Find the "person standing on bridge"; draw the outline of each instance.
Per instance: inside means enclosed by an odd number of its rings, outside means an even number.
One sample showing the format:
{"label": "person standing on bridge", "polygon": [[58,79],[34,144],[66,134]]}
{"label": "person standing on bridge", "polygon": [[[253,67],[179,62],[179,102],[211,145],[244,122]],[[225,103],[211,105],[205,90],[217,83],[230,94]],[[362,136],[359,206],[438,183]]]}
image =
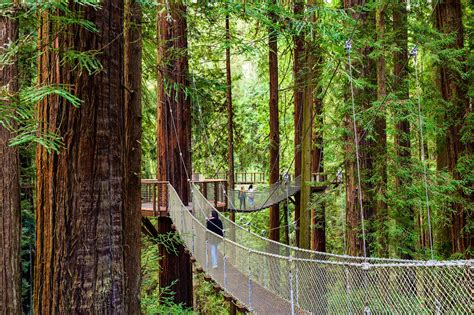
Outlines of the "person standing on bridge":
{"label": "person standing on bridge", "polygon": [[238,196],[240,204],[239,208],[242,210],[246,210],[246,194],[244,188],[244,186],[241,186],[241,188],[238,194]]}
{"label": "person standing on bridge", "polygon": [[250,184],[247,194],[249,206],[251,208],[255,207],[254,206],[254,191],[253,186],[254,185]]}
{"label": "person standing on bridge", "polygon": [[[223,224],[221,220],[220,221],[218,213],[215,209],[211,211],[211,216],[207,219],[206,226],[208,230],[222,237],[224,236],[223,229]],[[214,237],[213,237],[209,243],[211,255],[211,260],[212,268],[217,268],[218,266],[217,251],[217,247],[219,240],[218,238]]]}

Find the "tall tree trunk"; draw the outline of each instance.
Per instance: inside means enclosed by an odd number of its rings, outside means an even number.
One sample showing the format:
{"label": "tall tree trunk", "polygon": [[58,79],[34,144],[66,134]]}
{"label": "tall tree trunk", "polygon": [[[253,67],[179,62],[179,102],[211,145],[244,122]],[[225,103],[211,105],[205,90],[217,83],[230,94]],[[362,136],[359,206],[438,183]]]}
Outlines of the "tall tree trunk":
{"label": "tall tree trunk", "polygon": [[[228,144],[228,189],[230,190],[234,189],[235,183],[234,155],[233,142],[234,142],[233,131],[233,115],[232,92],[232,86],[231,65],[230,42],[231,38],[230,29],[230,18],[228,13],[225,19],[226,41],[226,81],[227,85],[226,90],[227,116],[228,115],[227,122]],[[235,222],[235,212],[230,212],[230,219]]]}
{"label": "tall tree trunk", "polygon": [[[279,181],[279,148],[280,144],[279,137],[278,97],[278,57],[277,36],[276,29],[272,26],[268,29],[269,65],[269,74],[270,98],[269,102],[270,112],[270,185]],[[270,231],[269,235],[271,240],[279,241],[280,237],[280,227],[279,204],[273,204],[270,209]],[[272,22],[276,24],[277,20],[277,16],[274,12],[274,6],[276,6],[276,0],[270,1],[269,16]]]}
{"label": "tall tree trunk", "polygon": [[[322,100],[319,96],[322,91],[322,87],[319,81],[321,73],[321,68],[323,61],[321,48],[318,44],[318,35],[313,35],[311,42],[307,42],[306,51],[308,74],[308,80],[307,97],[311,98],[314,119],[312,137],[312,161],[311,163],[312,173],[324,173],[323,127],[323,104]],[[311,249],[322,252],[326,252],[325,215],[325,203],[321,202],[317,207],[312,210],[312,226]],[[320,1],[308,0],[308,6],[321,5]],[[312,20],[313,23],[317,23],[317,17],[313,13]],[[327,177],[321,175],[320,178],[323,182]]]}
{"label": "tall tree trunk", "polygon": [[[301,166],[302,158],[302,153],[301,149],[302,139],[302,124],[303,126],[302,116],[304,100],[304,86],[305,82],[304,65],[304,32],[293,36],[294,46],[294,62],[293,66],[294,88],[294,130],[294,146],[295,158],[294,162],[295,168],[295,177],[301,176],[302,164]],[[299,192],[295,194],[295,211],[296,233],[296,244],[300,245],[300,233],[301,201],[301,193]],[[295,0],[293,10],[295,15],[303,15],[304,9],[304,2],[300,0]]]}
{"label": "tall tree trunk", "polygon": [[[362,225],[361,210],[359,204],[359,193],[358,189],[361,189],[363,204],[363,210],[365,226],[366,244],[366,249],[367,255],[370,255],[371,239],[374,233],[373,228],[370,224],[374,215],[373,196],[372,197],[373,186],[369,180],[373,174],[373,144],[367,136],[368,130],[362,130],[360,123],[360,114],[357,123],[360,164],[361,187],[358,187],[356,157],[356,153],[354,141],[354,131],[352,117],[352,109],[348,109],[348,114],[345,119],[345,124],[348,131],[345,148],[346,154],[345,164],[346,176],[346,228],[347,250],[349,255],[361,256],[364,252],[362,238]],[[375,63],[369,56],[372,50],[368,45],[359,48],[362,37],[372,38],[373,34],[369,33],[374,30],[374,11],[361,11],[365,1],[363,0],[344,0],[344,6],[345,10],[352,9],[356,10],[352,14],[353,18],[360,20],[357,27],[363,32],[354,39],[352,54],[361,54],[360,62],[356,62],[352,57],[352,67],[358,71],[352,71],[354,79],[360,78],[369,82],[372,87],[376,85]],[[354,87],[354,92],[356,111],[356,115],[363,110],[369,108],[374,100],[375,91],[370,87],[358,88]]]}
{"label": "tall tree trunk", "polygon": [[[457,168],[461,158],[465,155],[472,155],[473,142],[471,138],[466,141],[462,141],[462,129],[466,122],[466,118],[470,112],[469,103],[467,97],[467,83],[460,73],[452,70],[449,66],[450,60],[442,60],[438,73],[438,83],[443,99],[449,104],[444,108],[444,114],[440,118],[439,126],[442,130],[446,130],[445,134],[441,136],[438,142],[438,152],[437,163],[438,169],[447,169],[456,181],[462,179],[462,175]],[[455,41],[444,48],[461,49],[464,47],[464,34],[462,20],[461,0],[446,0],[437,2],[434,8],[435,22],[437,29],[444,34],[455,34]],[[452,205],[453,210],[450,216],[450,223],[451,233],[450,241],[451,253],[461,252],[465,252],[469,245],[471,238],[466,230],[467,215],[462,202],[454,202]],[[460,187],[457,194],[461,199],[467,198]],[[473,200],[465,200],[469,202]]]}
{"label": "tall tree trunk", "polygon": [[158,162],[157,178],[161,180],[167,180],[174,186],[179,196],[186,205],[189,201],[190,193],[189,181],[191,174],[191,123],[190,100],[185,90],[189,87],[188,74],[187,35],[186,6],[180,1],[171,1],[167,6],[167,10],[158,13],[157,33],[158,37],[158,88],[157,121],[157,140]]}
{"label": "tall tree trunk", "polygon": [[377,236],[374,240],[376,240],[377,246],[376,254],[380,257],[388,257],[388,227],[386,226],[389,220],[386,200],[387,182],[387,145],[385,101],[386,93],[386,73],[385,58],[383,54],[385,43],[385,32],[386,4],[381,0],[376,10],[376,27],[377,39],[382,51],[376,62],[377,90],[377,100],[382,107],[377,112],[375,122],[375,130],[374,157],[375,197],[374,203],[375,209],[376,223],[374,227],[374,231]]}
{"label": "tall tree trunk", "polygon": [[[185,90],[189,87],[188,76],[187,37],[186,6],[180,1],[172,1],[166,4],[166,10],[158,13],[157,33],[158,37],[158,80],[157,129],[157,156],[158,162],[157,179],[168,181],[176,190],[184,204],[188,204],[190,196],[189,180],[191,175],[191,122],[190,101]],[[160,245],[160,286],[163,288],[167,287],[175,293],[171,298],[177,303],[182,303],[186,306],[191,307],[193,302],[192,287],[192,268],[189,255],[185,251],[183,245],[178,245],[176,254],[166,251],[164,247]],[[169,218],[159,217],[159,233],[168,233],[171,229],[171,222]]]}
{"label": "tall tree trunk", "polygon": [[[10,126],[9,130],[0,122],[0,164],[2,171],[0,178],[0,262],[1,269],[0,274],[0,314],[21,314],[21,294],[20,277],[21,273],[20,258],[20,244],[21,226],[19,172],[19,154],[17,148],[10,147],[9,143],[17,126],[14,120],[7,121]],[[18,68],[17,60],[13,60],[11,65],[0,65],[0,102],[8,112],[14,113],[18,96]],[[0,55],[3,54],[4,48],[14,43],[18,38],[18,24],[15,15],[17,7],[16,0],[11,6],[10,11],[0,15]]]}
{"label": "tall tree trunk", "polygon": [[124,262],[126,270],[135,271],[126,274],[127,288],[126,295],[127,303],[131,309],[140,310],[140,272],[139,274],[140,266],[141,228],[141,115],[141,72],[142,50],[141,27],[142,14],[141,7],[138,1],[134,0],[125,0],[125,57],[124,64],[125,86],[124,96],[125,104],[125,125],[126,175],[126,182],[127,200],[126,208],[128,220],[124,221],[124,232],[128,235],[124,238],[131,242],[124,247],[126,258]]}
{"label": "tall tree trunk", "polygon": [[[124,9],[123,1],[113,1],[103,0],[100,10],[70,2],[69,10],[94,23],[98,29],[98,33],[87,31],[78,25],[68,26],[58,33],[64,25],[59,26],[47,13],[43,13],[39,34],[42,51],[39,61],[39,81],[41,85],[61,84],[74,86],[75,94],[84,101],[78,109],[57,95],[50,95],[38,104],[39,135],[51,132],[57,133],[63,140],[64,145],[60,153],[50,153],[42,146],[38,146],[36,159],[37,169],[36,248],[34,310],[36,314],[99,313],[135,314],[140,312],[137,304],[132,302],[126,297],[127,293],[135,295],[139,292],[132,292],[127,276],[140,273],[135,264],[126,264],[125,260],[137,261],[138,257],[126,257],[124,248],[135,241],[127,239],[133,233],[125,233],[126,221],[133,221],[132,214],[127,208],[126,173],[124,81],[123,67],[124,49],[123,31]],[[81,51],[101,51],[99,58],[104,70],[92,76],[70,64],[62,64],[60,54],[69,48]]]}
{"label": "tall tree trunk", "polygon": [[395,147],[397,158],[397,166],[395,172],[395,189],[397,193],[397,197],[403,201],[401,206],[395,205],[397,224],[403,228],[402,234],[396,239],[399,256],[405,259],[413,258],[415,247],[415,214],[413,205],[410,200],[407,189],[412,183],[411,176],[406,171],[412,168],[411,157],[410,124],[407,118],[409,113],[404,103],[409,99],[408,80],[408,50],[407,45],[408,33],[406,0],[397,0],[393,8],[393,24],[395,45],[398,49],[394,54],[394,69],[393,90],[397,97],[398,105],[394,114],[395,118]]}

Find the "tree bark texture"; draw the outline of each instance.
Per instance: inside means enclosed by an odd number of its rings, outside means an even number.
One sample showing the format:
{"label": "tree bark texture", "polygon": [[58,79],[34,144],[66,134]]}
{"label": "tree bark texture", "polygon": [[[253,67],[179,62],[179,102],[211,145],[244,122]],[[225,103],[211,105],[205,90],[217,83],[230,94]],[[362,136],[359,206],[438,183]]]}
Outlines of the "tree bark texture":
{"label": "tree bark texture", "polygon": [[[278,57],[277,36],[276,29],[270,26],[268,31],[269,63],[269,71],[270,81],[269,79],[270,93],[269,105],[270,111],[270,185],[279,181],[279,148],[280,144],[279,135],[278,95]],[[271,240],[279,241],[280,237],[280,227],[279,204],[273,204],[270,209],[270,230],[269,235]],[[276,23],[277,17],[272,8],[270,8],[269,17],[273,23]],[[272,0],[269,5],[276,6],[276,0]]]}
{"label": "tree bark texture", "polygon": [[[293,36],[294,48],[294,60],[293,67],[294,89],[293,95],[294,107],[294,151],[295,157],[294,161],[295,173],[295,177],[300,176],[302,169],[302,153],[301,149],[302,139],[302,126],[303,124],[302,117],[304,98],[305,77],[304,56],[305,52],[304,47],[304,33],[300,33]],[[301,195],[301,192],[299,192],[294,195],[295,201],[295,211],[296,233],[296,243],[299,247],[300,239]],[[304,2],[299,0],[295,0],[293,11],[295,15],[302,15],[304,10]]]}
{"label": "tree bark texture", "polygon": [[157,139],[158,163],[157,178],[171,183],[185,204],[189,203],[190,195],[190,189],[189,182],[191,174],[191,122],[190,99],[187,95],[186,90],[189,86],[188,75],[187,36],[186,7],[181,1],[171,1],[167,10],[158,13],[157,31],[158,41],[158,93],[157,116]]}
{"label": "tree bark texture", "polygon": [[131,271],[126,274],[126,302],[130,309],[140,310],[140,266],[141,232],[141,125],[141,72],[142,50],[141,27],[142,13],[140,3],[135,0],[125,0],[125,57],[124,64],[125,86],[124,94],[125,102],[125,149],[127,153],[126,158],[126,189],[127,193],[126,216],[129,219],[124,221],[125,240],[131,242],[124,247],[126,259],[124,261],[125,269]]}
{"label": "tree bark texture", "polygon": [[[467,83],[460,73],[451,69],[449,65],[450,60],[441,60],[438,73],[438,83],[441,94],[447,105],[443,108],[444,112],[440,117],[439,127],[446,132],[438,139],[438,150],[437,163],[438,169],[447,169],[455,180],[461,180],[464,176],[458,169],[460,160],[465,156],[472,155],[473,140],[461,141],[462,135],[462,129],[466,124],[466,118],[471,111],[467,97]],[[464,48],[464,32],[462,20],[462,9],[460,0],[446,0],[435,3],[434,11],[436,28],[442,33],[451,35],[455,33],[455,40],[444,48],[459,49]],[[450,241],[451,253],[465,252],[468,247],[472,245],[472,234],[465,230],[469,219],[462,202],[455,202],[451,205],[453,210],[450,216]],[[459,198],[464,199],[468,202],[473,202],[463,192],[460,187],[457,194]]]}
{"label": "tree bark texture", "polygon": [[[127,294],[135,298],[139,294],[130,289],[138,287],[129,283],[132,275],[139,275],[138,265],[125,263],[125,259],[137,262],[138,257],[125,257],[125,248],[137,240],[126,239],[133,234],[124,230],[130,226],[124,222],[135,220],[127,206],[125,107],[124,98],[124,43],[123,34],[124,6],[123,1],[103,1],[99,10],[70,1],[69,11],[93,22],[98,29],[98,33],[89,32],[78,25],[60,26],[49,15],[57,12],[42,12],[39,33],[41,52],[39,59],[39,81],[40,85],[63,84],[71,87],[71,91],[83,101],[79,109],[56,95],[50,95],[38,104],[39,133],[41,137],[50,132],[58,134],[64,142],[60,152],[49,152],[43,145],[37,148],[36,246],[34,308],[35,314],[67,314],[88,313],[113,314],[136,314],[140,312],[137,303],[131,303]],[[72,65],[60,63],[61,55],[68,49],[80,51],[100,51],[99,59],[104,69],[92,76]]]}
{"label": "tree bark texture", "polygon": [[[316,32],[306,45],[306,53],[308,73],[308,78],[307,97],[311,97],[312,109],[312,114],[314,118],[312,129],[312,150],[311,173],[324,173],[323,127],[323,101],[319,96],[322,91],[322,87],[319,81],[321,73],[321,67],[323,60],[321,48],[318,42],[318,35]],[[311,249],[322,252],[326,252],[325,213],[325,203],[323,202],[313,209],[311,215]],[[308,7],[320,5],[320,1],[311,0],[307,2]],[[313,23],[318,23],[317,16],[313,13],[311,19]],[[321,180],[325,181],[325,176],[321,176]]]}
{"label": "tree bark texture", "polygon": [[[233,115],[232,92],[232,84],[231,65],[230,42],[231,38],[230,27],[230,18],[227,13],[225,20],[226,42],[227,40],[226,53],[226,94],[227,116],[228,150],[228,189],[230,190],[235,188],[235,183],[234,154],[234,148],[233,125]],[[230,212],[230,219],[235,222],[235,212]]]}
{"label": "tree bark texture", "polygon": [[[352,57],[353,79],[363,79],[371,85],[360,88],[354,87],[355,109],[358,116],[357,126],[358,132],[361,183],[362,187],[358,187],[357,178],[356,153],[355,149],[352,110],[348,108],[345,123],[347,131],[345,142],[346,157],[345,161],[346,183],[346,225],[347,255],[363,256],[363,248],[361,224],[362,220],[360,212],[358,188],[362,190],[367,255],[370,255],[372,240],[374,233],[373,226],[370,224],[374,216],[375,210],[373,203],[373,185],[369,182],[373,174],[373,143],[367,136],[368,130],[364,130],[360,123],[360,112],[369,108],[375,99],[376,92],[369,86],[376,86],[376,67],[374,61],[369,56],[372,50],[370,46],[361,44],[362,38],[373,36],[369,32],[374,29],[375,19],[374,11],[360,11],[365,4],[365,0],[344,0],[344,9],[355,9],[351,16],[358,21],[357,29],[362,30],[360,34],[356,33],[354,37],[351,53]],[[358,53],[359,59],[354,58]],[[351,96],[348,94],[349,101]]]}
{"label": "tree bark texture", "polygon": [[[189,86],[188,77],[187,39],[186,7],[181,1],[171,1],[164,11],[158,12],[157,23],[158,45],[158,85],[157,124],[157,157],[158,161],[157,178],[161,180],[169,181],[185,204],[189,203],[190,197],[191,161],[191,121],[190,100],[187,96],[186,90]],[[190,256],[185,251],[183,245],[177,245],[175,253],[166,251],[165,247],[160,245],[160,287],[169,289],[175,293],[172,298],[177,303],[182,303],[186,306],[191,307],[193,302],[192,285],[192,274]],[[159,218],[159,233],[167,233],[171,231],[170,224],[167,218]]]}
{"label": "tree bark texture", "polygon": [[[193,294],[192,285],[193,281],[192,276],[192,265],[190,262],[189,254],[185,253],[183,245],[176,243],[174,244],[166,244],[169,246],[159,246],[160,262],[160,276],[159,280],[160,284],[160,289],[166,289],[174,293],[170,296],[162,293],[162,298],[172,298],[177,303],[182,303],[187,307],[193,307]],[[172,228],[172,220],[168,217],[161,216],[158,220],[158,234],[177,233]],[[174,248],[176,252],[169,252],[170,245]]]}
{"label": "tree bark texture", "polygon": [[[13,119],[6,122],[10,125],[8,129],[0,123],[0,164],[2,171],[0,178],[0,294],[0,314],[21,314],[21,294],[20,277],[21,273],[20,256],[20,246],[21,224],[19,173],[19,156],[18,149],[9,145],[17,126]],[[15,110],[18,90],[18,63],[14,59],[10,65],[0,65],[0,102],[5,110],[13,114]],[[13,4],[11,12],[5,12],[6,15],[0,15],[0,55],[10,45],[18,39],[18,23],[14,16],[17,4]],[[6,14],[11,14],[11,17]]]}
{"label": "tree bark texture", "polygon": [[397,168],[395,171],[395,189],[397,193],[397,197],[402,199],[402,206],[394,205],[397,221],[397,225],[404,227],[401,233],[397,238],[396,242],[398,243],[397,250],[401,258],[408,259],[412,258],[415,250],[415,214],[413,204],[411,203],[407,188],[412,185],[411,175],[404,171],[412,169],[411,156],[410,123],[407,118],[409,113],[405,102],[409,99],[408,78],[408,49],[407,45],[408,39],[407,10],[407,5],[406,0],[398,0],[394,3],[393,12],[393,22],[394,38],[395,44],[398,49],[393,55],[394,63],[394,69],[393,90],[397,97],[398,102],[395,112],[395,148],[398,161],[396,162]]}

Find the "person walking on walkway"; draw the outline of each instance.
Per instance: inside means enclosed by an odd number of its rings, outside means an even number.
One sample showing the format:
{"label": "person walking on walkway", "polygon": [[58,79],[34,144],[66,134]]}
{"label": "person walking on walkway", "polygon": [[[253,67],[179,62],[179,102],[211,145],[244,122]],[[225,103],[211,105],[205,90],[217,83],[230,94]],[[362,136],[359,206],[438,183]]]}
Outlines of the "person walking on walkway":
{"label": "person walking on walkway", "polygon": [[240,204],[239,208],[242,210],[246,210],[246,194],[244,190],[244,186],[241,186],[241,188],[238,194],[238,196]]}
{"label": "person walking on walkway", "polygon": [[254,185],[250,184],[247,194],[249,206],[251,208],[255,207],[254,206],[254,191],[253,186]]}
{"label": "person walking on walkway", "polygon": [[[223,229],[223,224],[219,217],[218,213],[215,209],[211,211],[211,216],[207,219],[206,226],[208,230],[222,237],[224,236]],[[220,240],[218,237],[214,236],[210,238],[209,244],[211,255],[211,260],[212,268],[218,268],[217,246]]]}

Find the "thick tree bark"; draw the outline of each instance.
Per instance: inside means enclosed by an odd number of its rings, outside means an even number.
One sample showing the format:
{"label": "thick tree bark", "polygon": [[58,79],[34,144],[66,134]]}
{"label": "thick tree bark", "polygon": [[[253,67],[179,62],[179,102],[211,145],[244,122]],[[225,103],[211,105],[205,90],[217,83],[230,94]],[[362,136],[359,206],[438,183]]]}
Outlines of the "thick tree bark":
{"label": "thick tree bark", "polygon": [[[321,48],[318,44],[318,35],[313,35],[311,42],[307,43],[306,51],[308,74],[308,86],[307,91],[309,97],[311,98],[314,120],[312,128],[312,152],[311,173],[324,173],[323,127],[323,103],[319,96],[322,91],[322,87],[319,81],[321,73],[322,59]],[[311,249],[322,252],[326,252],[325,213],[325,203],[323,202],[316,208],[312,209],[312,217],[311,221],[312,225],[311,245]],[[322,5],[319,1],[309,0],[308,6]],[[317,18],[314,13],[312,17],[312,23],[318,23]],[[321,180],[325,181],[325,176],[320,176]]]}
{"label": "thick tree bark", "polygon": [[[0,275],[0,314],[21,314],[21,294],[20,277],[21,273],[20,256],[21,217],[20,208],[19,163],[19,156],[18,149],[10,146],[10,141],[17,126],[15,122],[11,119],[9,130],[0,123],[0,165],[2,172],[0,179],[0,264],[1,268]],[[18,76],[17,61],[13,59],[12,64],[0,66],[0,102],[11,114],[15,111],[18,89]],[[11,11],[0,15],[0,55],[3,50],[18,39],[18,22],[13,16],[16,11],[16,1],[12,6]]]}
{"label": "thick tree bark", "polygon": [[386,200],[387,182],[387,145],[386,122],[385,100],[386,94],[386,73],[385,58],[383,54],[385,45],[385,33],[386,5],[382,0],[376,10],[376,29],[377,39],[382,51],[376,62],[377,90],[377,100],[381,106],[376,115],[375,124],[375,134],[374,153],[375,198],[374,202],[376,221],[374,228],[374,232],[376,232],[377,254],[380,257],[388,257],[388,231],[387,224],[389,220]]}
{"label": "thick tree bark", "polygon": [[[127,239],[133,233],[126,233],[125,229],[130,227],[124,223],[130,219],[130,212],[127,208],[126,173],[124,81],[123,67],[124,49],[123,30],[124,8],[123,1],[113,1],[103,0],[100,10],[70,2],[68,9],[95,23],[100,32],[92,33],[76,25],[67,27],[58,34],[59,26],[43,12],[39,34],[42,51],[39,61],[39,81],[41,85],[52,84],[72,85],[75,93],[83,102],[80,108],[76,108],[56,95],[51,95],[38,104],[39,133],[55,132],[61,137],[64,143],[60,153],[49,153],[46,148],[38,146],[36,159],[37,167],[36,247],[34,309],[36,314],[104,313],[131,314],[139,313],[138,305],[125,297],[128,293],[136,296],[137,292],[132,292],[127,276],[140,273],[135,264],[125,264],[125,260],[137,261],[138,257],[126,257],[124,248],[135,241]],[[67,49],[75,49],[79,51],[102,51],[98,57],[104,69],[93,76],[68,64],[62,64],[60,54]]]}
{"label": "thick tree bark", "polygon": [[[157,155],[158,162],[157,179],[169,181],[185,204],[188,204],[190,197],[190,190],[189,181],[191,174],[191,123],[190,100],[187,96],[186,90],[189,86],[188,77],[187,39],[186,7],[181,1],[171,1],[166,11],[159,12],[157,17],[158,51],[158,90],[157,119]],[[167,288],[176,293],[172,297],[175,303],[182,303],[190,308],[193,304],[191,263],[189,254],[185,253],[183,244],[176,247],[177,254],[167,252],[164,247],[160,246],[160,287]],[[169,218],[159,217],[159,233],[167,233],[170,229]]]}
{"label": "thick tree bark", "polygon": [[187,95],[186,90],[189,86],[188,75],[187,36],[186,7],[181,1],[173,1],[169,3],[169,11],[158,12],[157,32],[158,36],[158,93],[157,116],[157,140],[158,162],[157,178],[161,180],[167,180],[174,186],[178,194],[185,204],[189,203],[190,193],[189,181],[191,174],[191,122],[190,99]]}
{"label": "thick tree bark", "polygon": [[[449,66],[449,60],[442,60],[438,73],[438,83],[441,94],[443,98],[448,104],[444,110],[444,115],[441,115],[439,125],[442,130],[446,130],[444,135],[438,139],[438,150],[437,163],[438,169],[445,169],[449,171],[455,180],[460,180],[462,177],[457,168],[460,159],[464,155],[472,154],[473,140],[461,141],[462,134],[461,130],[465,124],[467,115],[470,111],[469,104],[467,97],[467,83],[460,73],[452,70]],[[454,42],[445,48],[460,49],[464,48],[464,34],[462,20],[461,0],[447,0],[437,2],[434,8],[435,22],[437,29],[441,32],[447,34],[455,34],[455,38]],[[452,205],[453,211],[450,216],[450,241],[451,253],[461,252],[462,254],[471,244],[472,237],[466,234],[470,232],[465,231],[468,218],[465,209],[461,202],[454,202]],[[467,198],[461,189],[457,189],[459,198]]]}
{"label": "thick tree bark", "polygon": [[[305,50],[304,49],[304,34],[302,33],[293,36],[294,46],[294,62],[293,66],[294,88],[294,98],[293,96],[294,104],[294,147],[295,157],[294,161],[295,169],[295,177],[301,176],[302,166],[302,149],[301,151],[303,121],[302,117],[304,100],[305,71],[304,62],[305,58],[304,57]],[[301,201],[301,194],[299,191],[295,196],[295,211],[296,233],[296,244],[300,245],[300,233]],[[295,15],[302,15],[304,10],[304,2],[300,0],[295,0],[293,10]]]}
{"label": "thick tree bark", "polygon": [[[230,29],[230,19],[228,13],[225,19],[226,41],[226,84],[227,82],[226,91],[227,116],[228,150],[228,173],[227,177],[228,181],[228,190],[234,189],[235,184],[235,180],[234,176],[235,172],[234,165],[234,151],[233,144],[234,146],[233,127],[233,115],[232,92],[232,84],[231,67],[230,42],[231,38]],[[235,222],[235,212],[230,212],[230,219]]]}
{"label": "thick tree bark", "polygon": [[126,302],[130,309],[136,310],[140,310],[140,272],[141,224],[141,112],[141,63],[142,51],[141,26],[142,14],[140,4],[135,0],[125,0],[125,58],[124,62],[125,90],[124,96],[125,102],[125,129],[126,171],[126,189],[127,193],[126,206],[126,219],[124,225],[125,240],[131,242],[124,247],[126,258],[124,262],[126,270],[131,270],[126,275]]}
{"label": "thick tree bark", "polygon": [[[345,143],[346,158],[345,160],[346,182],[346,226],[347,254],[357,256],[363,256],[363,251],[361,213],[359,203],[359,195],[358,188],[362,193],[366,240],[366,251],[369,256],[372,242],[373,243],[371,239],[374,233],[373,227],[370,223],[374,216],[373,195],[372,197],[373,186],[369,180],[373,174],[373,142],[369,141],[367,135],[367,131],[361,128],[360,121],[357,121],[361,179],[361,183],[362,187],[358,187],[357,177],[356,154],[354,140],[354,132],[352,118],[352,110],[348,108],[348,113],[345,119],[345,125],[348,132],[346,136]],[[368,57],[372,49],[367,45],[359,48],[360,44],[360,38],[367,36],[372,38],[370,33],[374,28],[374,12],[360,11],[365,2],[364,0],[344,0],[344,9],[354,9],[353,18],[358,19],[358,28],[364,31],[353,41],[352,54],[360,53],[360,62],[356,62],[352,57],[352,67],[358,71],[353,71],[353,79],[362,78],[369,82],[372,86],[376,86],[375,62]],[[375,91],[371,87],[359,88],[354,87],[354,93],[356,110],[356,114],[365,109],[369,108],[374,100]],[[350,99],[350,93],[347,98]]]}
{"label": "thick tree bark", "polygon": [[406,171],[412,168],[411,157],[410,124],[407,118],[409,113],[404,103],[409,99],[408,78],[408,49],[407,45],[408,33],[406,0],[397,0],[393,8],[393,21],[394,37],[395,43],[398,49],[394,54],[394,71],[393,90],[397,97],[399,103],[395,113],[395,148],[397,156],[397,168],[395,171],[395,188],[398,198],[402,198],[403,202],[401,206],[394,205],[398,225],[403,227],[402,233],[397,240],[398,245],[397,249],[401,258],[408,259],[412,258],[415,250],[415,212],[406,188],[412,185],[411,175],[407,175]]}
{"label": "thick tree bark", "polygon": [[[270,185],[279,181],[279,148],[280,144],[279,137],[278,97],[278,57],[277,36],[276,29],[270,27],[268,31],[269,34],[268,38],[269,56],[270,98],[269,102],[270,112]],[[280,237],[280,227],[279,204],[271,205],[270,212],[270,222],[269,226],[270,230],[269,235],[271,240],[279,241]],[[272,8],[270,8],[269,17],[273,23],[276,23],[277,17]],[[272,0],[269,5],[276,6],[276,0]]]}

